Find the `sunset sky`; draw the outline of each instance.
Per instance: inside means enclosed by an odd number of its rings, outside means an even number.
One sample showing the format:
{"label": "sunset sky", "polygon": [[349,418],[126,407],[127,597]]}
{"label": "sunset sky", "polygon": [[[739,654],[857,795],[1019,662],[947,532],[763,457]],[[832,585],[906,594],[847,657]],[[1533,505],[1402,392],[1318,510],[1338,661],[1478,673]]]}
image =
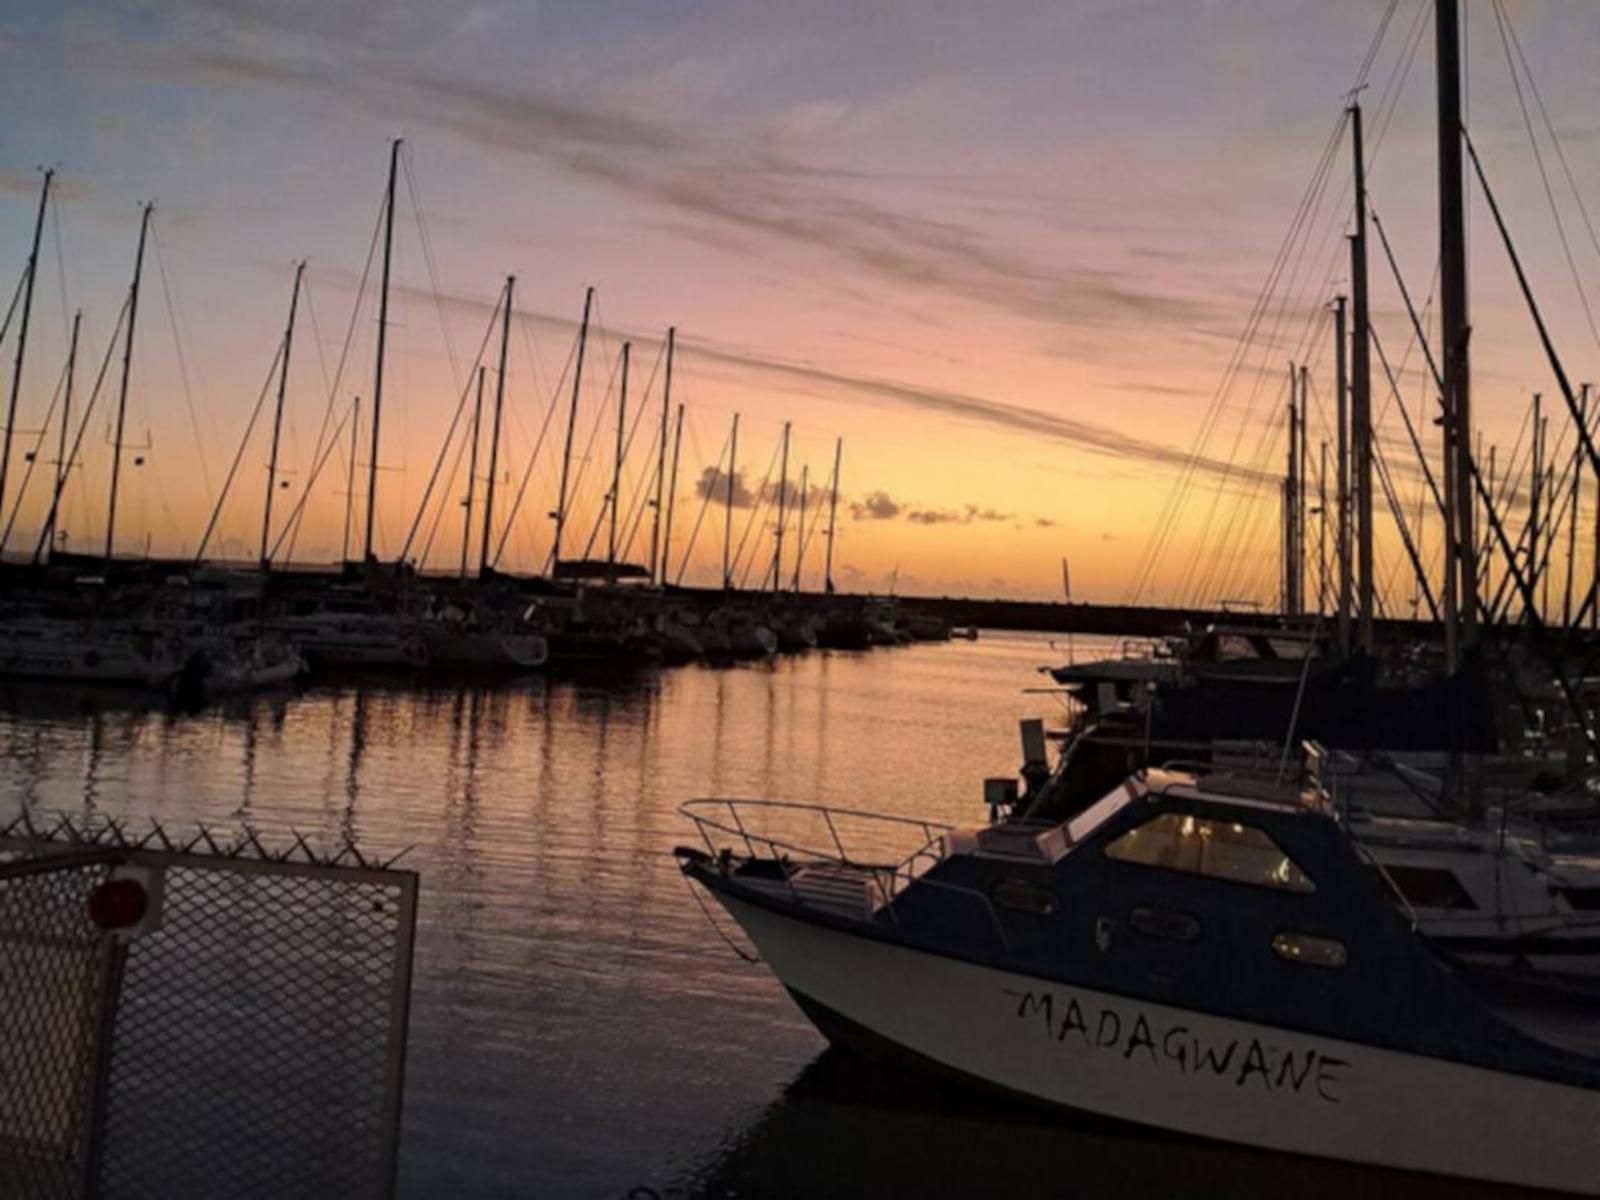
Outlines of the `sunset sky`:
{"label": "sunset sky", "polygon": [[[1344,140],[1256,335],[1228,368],[1380,26],[1365,92],[1371,193],[1416,299],[1431,295],[1437,254],[1431,4],[1262,0],[961,4],[938,0],[607,3],[254,0],[20,2],[0,14],[0,306],[25,266],[42,163],[60,171],[42,250],[4,520],[61,373],[71,311],[85,309],[74,412],[86,404],[129,282],[142,200],[157,202],[131,376],[119,551],[193,554],[281,339],[295,260],[310,260],[290,371],[277,527],[306,494],[295,558],[329,560],[341,551],[349,428],[312,485],[317,436],[371,396],[377,307],[371,282],[351,318],[380,207],[390,137],[404,137],[380,469],[379,554],[399,554],[507,273],[517,275],[499,511],[503,518],[555,403],[501,567],[537,571],[548,556],[567,397],[558,393],[587,285],[598,297],[574,449],[575,497],[565,553],[583,549],[612,469],[617,348],[634,340],[629,409],[646,404],[624,471],[624,516],[653,474],[662,380],[643,395],[668,324],[680,330],[673,398],[687,404],[671,574],[700,519],[684,582],[709,582],[721,568],[723,509],[697,495],[740,412],[738,468],[753,495],[792,421],[791,473],[826,487],[837,436],[844,439],[836,572],[840,586],[1059,598],[1064,556],[1079,599],[1273,598],[1287,362],[1311,362],[1313,459],[1334,388],[1326,301],[1348,287],[1349,147]],[[1527,0],[1501,5],[1538,90],[1520,80],[1561,226],[1552,215],[1491,0],[1467,0],[1469,125],[1572,378],[1600,377],[1600,212],[1600,6],[1589,0]],[[1471,228],[1474,382],[1480,434],[1508,457],[1533,391],[1550,400],[1552,442],[1567,448],[1555,385],[1476,186]],[[112,361],[69,486],[62,521],[74,549],[100,548],[119,363]],[[1371,269],[1376,327],[1424,436],[1436,441],[1420,355],[1375,239]],[[211,553],[252,558],[259,537],[271,393],[219,520]],[[411,556],[436,522],[428,566],[458,562],[466,468],[459,429]],[[1374,359],[1375,399],[1403,503],[1417,513],[1420,472],[1402,461],[1404,431]],[[32,550],[56,451],[53,423],[5,552]],[[1407,611],[1412,593],[1386,518],[1379,548],[1390,608]],[[764,515],[746,545],[753,583],[771,556]],[[820,533],[807,552],[807,585],[820,577]],[[1,346],[8,387],[16,323]],[[1424,553],[1436,553],[1437,520],[1423,528]]]}

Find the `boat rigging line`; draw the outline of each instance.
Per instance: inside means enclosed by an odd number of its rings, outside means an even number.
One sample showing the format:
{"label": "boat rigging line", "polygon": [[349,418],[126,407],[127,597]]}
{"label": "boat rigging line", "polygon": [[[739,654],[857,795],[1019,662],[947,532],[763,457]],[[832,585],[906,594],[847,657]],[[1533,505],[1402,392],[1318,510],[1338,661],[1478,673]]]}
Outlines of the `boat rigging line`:
{"label": "boat rigging line", "polygon": [[526,491],[557,407],[557,403],[569,373],[574,367],[578,350],[578,344],[576,338],[562,371],[555,384],[550,390],[550,399],[546,407],[545,415],[504,525],[493,556],[490,561],[491,569],[497,568],[503,555]]}
{"label": "boat rigging line", "polygon": [[[204,563],[206,550],[230,491],[231,487],[280,363],[285,359],[285,344],[280,341],[262,382],[261,388],[224,480],[222,491],[215,500],[191,564],[197,567]],[[270,561],[263,541],[263,560]]]}
{"label": "boat rigging line", "polygon": [[65,395],[66,402],[61,429],[65,430],[70,410],[71,388],[76,356],[78,327],[81,320],[81,311],[74,321],[71,341],[67,357],[31,450],[25,452],[26,467],[12,507],[10,517],[0,535],[0,556],[8,543],[19,514],[38,460],[39,455],[57,405]]}
{"label": "boat rigging line", "polygon": [[461,387],[460,395],[413,520],[397,557],[397,562],[405,562],[430,504],[446,454],[453,442],[472,389],[472,378],[483,359],[502,309],[509,301],[511,283],[509,277],[506,286],[502,291],[501,298],[492,311],[468,375],[467,383]]}
{"label": "boat rigging line", "polygon": [[[67,457],[68,464],[77,460],[93,411],[113,358],[119,337],[128,318],[131,301],[131,296],[125,300],[107,343],[107,347],[72,445],[71,453]],[[59,473],[49,510],[41,527],[40,535],[30,562],[36,566],[44,555],[55,530],[61,499],[70,473],[64,469]]]}
{"label": "boat rigging line", "polygon": [[[215,501],[215,493],[206,464],[205,446],[191,384],[187,358],[183,348],[178,310],[171,289],[162,251],[158,227],[151,219],[150,240],[160,282],[183,393],[196,448],[199,472],[209,501]],[[213,422],[213,438],[218,433]]]}

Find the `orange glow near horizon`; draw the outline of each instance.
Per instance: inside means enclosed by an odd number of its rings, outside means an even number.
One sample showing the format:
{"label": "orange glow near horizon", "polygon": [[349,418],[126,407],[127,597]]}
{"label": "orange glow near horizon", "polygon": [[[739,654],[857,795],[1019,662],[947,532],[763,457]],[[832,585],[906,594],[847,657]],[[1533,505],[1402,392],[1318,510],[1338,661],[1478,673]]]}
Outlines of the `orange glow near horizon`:
{"label": "orange glow near horizon", "polygon": [[[1251,313],[1383,6],[1234,4],[1225,30],[1177,8],[985,16],[937,3],[886,27],[853,7],[804,16],[706,10],[671,27],[643,14],[482,11],[364,23],[332,14],[296,23],[267,5],[177,5],[96,21],[76,5],[14,14],[0,30],[1,100],[28,117],[0,132],[0,243],[20,267],[32,226],[40,160],[63,164],[43,247],[5,505],[34,470],[4,553],[30,553],[46,508],[70,311],[86,310],[72,408],[80,418],[110,357],[58,520],[71,550],[100,550],[121,353],[109,340],[131,271],[140,197],[159,198],[134,343],[117,551],[192,555],[260,397],[264,397],[207,554],[247,562],[257,556],[274,378],[295,259],[310,259],[291,363],[274,526],[305,502],[292,557],[335,560],[344,542],[350,429],[327,436],[362,397],[352,554],[360,551],[373,377],[376,263],[358,292],[383,188],[386,137],[404,131],[380,462],[377,553],[416,559],[432,571],[460,564],[471,372],[481,342],[494,395],[494,301],[506,272],[518,275],[493,539],[497,543],[544,429],[499,565],[534,572],[547,562],[571,382],[566,373],[585,285],[599,298],[574,437],[567,554],[604,553],[603,497],[613,468],[618,345],[634,340],[630,419],[642,409],[621,476],[628,558],[646,554],[662,395],[659,346],[669,323],[680,331],[672,402],[687,405],[669,574],[693,583],[720,579],[724,509],[696,494],[740,413],[738,471],[756,492],[791,422],[790,480],[828,488],[836,437],[845,441],[834,576],[845,589],[1060,598],[1065,557],[1078,600],[1275,601],[1287,360],[1313,369],[1312,483],[1334,383],[1325,301],[1348,285],[1340,251],[1349,207],[1342,142],[1323,198],[1259,322]],[[1401,3],[1371,71],[1372,193],[1417,299],[1426,298],[1435,251],[1430,47],[1412,51],[1422,3]],[[1573,377],[1589,379],[1600,342],[1568,271],[1491,26],[1470,44],[1474,132]],[[1474,387],[1481,435],[1508,459],[1533,391],[1556,392],[1480,196],[1472,220]],[[1579,193],[1600,194],[1600,165],[1580,83],[1596,36],[1581,4],[1511,7]],[[1374,320],[1419,430],[1436,441],[1421,356],[1374,242]],[[1376,358],[1374,401],[1404,507],[1417,513],[1422,484]],[[1378,554],[1392,611],[1414,604],[1400,540],[1381,516]],[[1600,263],[1566,192],[1558,195],[1581,280]],[[811,498],[804,584],[820,587],[823,523]],[[752,584],[771,559],[769,516],[744,539]],[[462,394],[468,395],[427,508],[418,510]],[[1436,562],[1437,521],[1422,520],[1422,555]]]}

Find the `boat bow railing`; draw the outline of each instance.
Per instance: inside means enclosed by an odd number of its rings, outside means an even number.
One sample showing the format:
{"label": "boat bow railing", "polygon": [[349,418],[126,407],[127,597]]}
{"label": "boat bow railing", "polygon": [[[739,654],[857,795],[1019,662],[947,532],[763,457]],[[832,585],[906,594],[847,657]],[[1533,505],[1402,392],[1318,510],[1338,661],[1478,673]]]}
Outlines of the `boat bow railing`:
{"label": "boat bow railing", "polygon": [[797,883],[797,868],[832,868],[853,881],[860,879],[873,899],[871,913],[885,912],[891,922],[899,922],[893,902],[912,882],[963,895],[984,909],[1000,943],[1009,950],[1009,940],[988,896],[975,889],[926,877],[927,871],[946,857],[945,838],[954,826],[918,818],[793,802],[702,798],[684,803],[679,812],[694,822],[713,860],[728,862],[740,851],[747,862],[771,862],[778,866],[776,881],[799,906],[826,907]]}

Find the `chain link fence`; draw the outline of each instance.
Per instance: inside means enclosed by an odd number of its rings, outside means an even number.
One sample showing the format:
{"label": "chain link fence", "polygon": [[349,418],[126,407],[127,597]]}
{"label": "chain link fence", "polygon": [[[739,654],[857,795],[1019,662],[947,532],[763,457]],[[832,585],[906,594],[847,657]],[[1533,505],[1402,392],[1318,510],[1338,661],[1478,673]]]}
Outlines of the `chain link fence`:
{"label": "chain link fence", "polygon": [[[0,832],[0,1106],[0,1196],[140,1198],[390,1195],[394,1189],[417,888],[416,874],[366,862],[349,846],[332,858],[317,857],[300,838],[286,853],[271,852],[251,833],[225,847],[206,833],[180,846],[159,829],[135,841],[114,825],[86,828],[63,822],[47,833],[16,823]],[[107,897],[126,902],[135,883],[139,901],[119,909]]]}

